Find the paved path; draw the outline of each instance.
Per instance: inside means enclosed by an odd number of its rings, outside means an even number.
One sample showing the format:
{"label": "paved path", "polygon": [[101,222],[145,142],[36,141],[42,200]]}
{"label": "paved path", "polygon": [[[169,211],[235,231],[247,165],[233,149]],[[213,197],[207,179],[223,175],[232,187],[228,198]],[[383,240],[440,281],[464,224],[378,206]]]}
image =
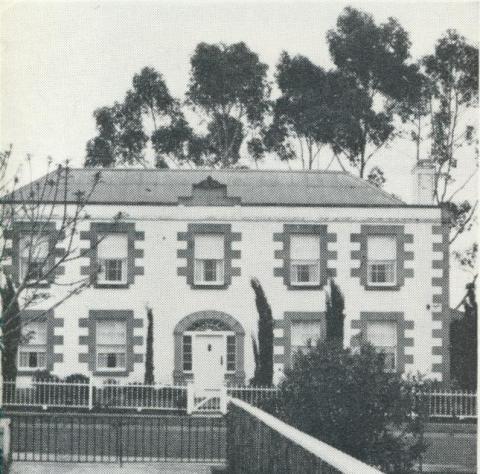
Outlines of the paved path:
{"label": "paved path", "polygon": [[124,464],[121,468],[118,464],[100,463],[84,463],[80,464],[72,463],[39,463],[21,462],[12,464],[12,474],[151,474],[155,473],[188,474],[196,473],[201,474],[211,473],[211,469],[209,465],[195,464],[184,464],[158,463],[140,463]]}

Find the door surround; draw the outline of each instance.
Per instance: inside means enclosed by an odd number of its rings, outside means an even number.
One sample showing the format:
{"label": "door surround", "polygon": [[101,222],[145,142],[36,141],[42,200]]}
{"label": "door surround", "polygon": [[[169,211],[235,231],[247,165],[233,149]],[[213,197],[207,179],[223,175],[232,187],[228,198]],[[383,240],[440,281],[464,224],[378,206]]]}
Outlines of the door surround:
{"label": "door surround", "polygon": [[183,354],[182,356],[183,337],[186,333],[191,334],[195,331],[189,331],[192,326],[194,327],[203,321],[208,320],[214,320],[219,322],[223,326],[222,330],[217,332],[226,334],[227,332],[235,335],[235,352],[236,366],[234,372],[225,372],[225,381],[230,384],[235,385],[243,385],[245,381],[244,360],[244,352],[245,332],[241,324],[232,316],[224,312],[213,310],[205,310],[192,313],[181,319],[174,329],[174,368],[173,375],[174,383],[181,384],[193,379],[193,372],[183,372]]}

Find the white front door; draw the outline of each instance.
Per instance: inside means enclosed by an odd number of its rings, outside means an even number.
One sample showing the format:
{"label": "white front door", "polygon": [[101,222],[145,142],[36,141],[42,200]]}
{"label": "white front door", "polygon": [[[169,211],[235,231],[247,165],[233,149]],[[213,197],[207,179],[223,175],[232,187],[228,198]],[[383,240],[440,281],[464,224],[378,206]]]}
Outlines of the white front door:
{"label": "white front door", "polygon": [[197,386],[210,388],[219,387],[223,384],[225,372],[226,356],[226,348],[225,337],[223,334],[207,333],[196,333],[193,338],[193,366],[194,382]]}

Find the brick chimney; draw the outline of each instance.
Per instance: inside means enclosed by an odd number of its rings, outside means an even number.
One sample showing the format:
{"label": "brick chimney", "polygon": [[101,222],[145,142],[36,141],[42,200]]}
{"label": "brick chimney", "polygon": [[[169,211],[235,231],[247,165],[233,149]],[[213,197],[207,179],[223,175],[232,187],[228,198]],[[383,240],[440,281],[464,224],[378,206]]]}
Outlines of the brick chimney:
{"label": "brick chimney", "polygon": [[432,160],[428,159],[417,161],[411,172],[413,176],[413,204],[418,204],[429,205],[434,204],[434,192],[435,166]]}

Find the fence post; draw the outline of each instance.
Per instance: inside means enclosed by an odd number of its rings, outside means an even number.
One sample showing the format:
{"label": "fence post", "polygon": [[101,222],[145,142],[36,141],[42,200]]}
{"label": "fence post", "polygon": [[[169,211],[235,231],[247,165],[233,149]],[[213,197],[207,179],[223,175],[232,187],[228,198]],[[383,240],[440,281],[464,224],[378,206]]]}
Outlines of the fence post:
{"label": "fence post", "polygon": [[194,385],[193,383],[189,383],[188,385],[187,383],[187,414],[192,414],[194,407],[194,391],[195,393]]}
{"label": "fence post", "polygon": [[92,377],[89,378],[88,397],[88,409],[91,410],[92,410],[93,406],[93,382]]}
{"label": "fence post", "polygon": [[227,412],[227,387],[224,385],[223,384],[220,388],[220,409],[221,413],[225,415]]}
{"label": "fence post", "polygon": [[2,444],[0,448],[2,451],[0,458],[0,472],[3,472],[3,467],[8,466],[11,459],[10,446],[10,438],[11,434],[10,431],[10,418],[0,418],[0,430],[2,433]]}

